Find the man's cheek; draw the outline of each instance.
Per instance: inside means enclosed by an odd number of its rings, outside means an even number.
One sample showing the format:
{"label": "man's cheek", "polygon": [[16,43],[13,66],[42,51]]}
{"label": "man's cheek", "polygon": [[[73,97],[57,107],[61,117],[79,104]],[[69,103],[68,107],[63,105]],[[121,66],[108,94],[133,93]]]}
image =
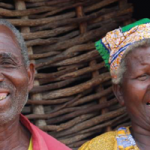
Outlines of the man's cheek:
{"label": "man's cheek", "polygon": [[22,87],[23,85],[23,87],[27,85],[28,84],[28,80],[27,76],[24,76],[26,75],[21,73],[17,73],[12,75],[11,73],[10,79],[13,83],[15,86]]}

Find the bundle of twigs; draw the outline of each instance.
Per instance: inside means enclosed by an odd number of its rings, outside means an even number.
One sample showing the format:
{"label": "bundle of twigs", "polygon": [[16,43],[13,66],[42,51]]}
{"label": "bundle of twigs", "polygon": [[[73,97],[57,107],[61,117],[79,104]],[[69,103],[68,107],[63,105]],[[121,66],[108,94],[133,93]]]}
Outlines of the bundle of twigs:
{"label": "bundle of twigs", "polygon": [[107,68],[105,68],[104,62],[95,49],[94,42],[102,37],[109,31],[126,24],[132,22],[131,16],[133,11],[132,5],[126,2],[128,0],[53,0],[49,1],[45,0],[15,0],[13,3],[8,1],[0,1],[0,14],[1,18],[5,18],[17,27],[22,33],[27,45],[30,59],[36,66],[35,84],[30,94],[30,99],[22,112],[34,123],[42,129],[74,149],[80,146],[81,144],[95,136],[112,129],[121,124],[125,123],[128,119],[125,109],[120,107],[112,92],[110,75]]}

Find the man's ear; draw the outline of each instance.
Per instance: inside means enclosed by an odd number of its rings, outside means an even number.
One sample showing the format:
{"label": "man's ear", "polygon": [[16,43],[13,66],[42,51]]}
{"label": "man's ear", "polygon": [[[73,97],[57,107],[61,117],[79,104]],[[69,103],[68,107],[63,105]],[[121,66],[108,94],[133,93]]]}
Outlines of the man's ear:
{"label": "man's ear", "polygon": [[112,88],[113,86],[113,91],[117,99],[122,106],[124,106],[124,100],[122,92],[122,89],[120,85],[118,84],[113,84]]}
{"label": "man's ear", "polygon": [[28,69],[27,67],[28,79],[29,79],[28,82],[28,89],[29,91],[33,88],[34,82],[35,68],[33,63],[30,63]]}

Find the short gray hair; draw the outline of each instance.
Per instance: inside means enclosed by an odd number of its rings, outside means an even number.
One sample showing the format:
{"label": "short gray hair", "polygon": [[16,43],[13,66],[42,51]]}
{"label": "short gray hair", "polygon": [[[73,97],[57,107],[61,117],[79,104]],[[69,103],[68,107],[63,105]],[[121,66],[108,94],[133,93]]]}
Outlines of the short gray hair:
{"label": "short gray hair", "polygon": [[20,47],[22,56],[23,57],[23,61],[26,67],[29,65],[29,60],[27,48],[24,40],[20,32],[18,32],[20,31],[16,29],[11,23],[4,19],[0,19],[0,25],[3,25],[7,27],[13,32]]}
{"label": "short gray hair", "polygon": [[115,84],[120,84],[122,80],[124,74],[126,70],[126,66],[125,59],[128,54],[132,51],[137,49],[138,48],[150,47],[150,38],[146,38],[148,39],[144,39],[140,41],[132,43],[134,44],[129,45],[122,57],[122,59],[120,65],[118,69],[115,73],[117,77],[118,78],[112,79],[112,83]]}

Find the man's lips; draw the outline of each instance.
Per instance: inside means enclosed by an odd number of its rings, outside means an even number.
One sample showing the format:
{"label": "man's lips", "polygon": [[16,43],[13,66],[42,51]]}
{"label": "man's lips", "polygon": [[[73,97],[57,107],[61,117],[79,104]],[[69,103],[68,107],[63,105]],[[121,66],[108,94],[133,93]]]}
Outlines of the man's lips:
{"label": "man's lips", "polygon": [[9,90],[5,89],[1,89],[0,87],[0,100],[2,100],[6,98],[9,94]]}
{"label": "man's lips", "polygon": [[0,93],[0,100],[2,100],[6,98],[8,94],[9,93]]}

